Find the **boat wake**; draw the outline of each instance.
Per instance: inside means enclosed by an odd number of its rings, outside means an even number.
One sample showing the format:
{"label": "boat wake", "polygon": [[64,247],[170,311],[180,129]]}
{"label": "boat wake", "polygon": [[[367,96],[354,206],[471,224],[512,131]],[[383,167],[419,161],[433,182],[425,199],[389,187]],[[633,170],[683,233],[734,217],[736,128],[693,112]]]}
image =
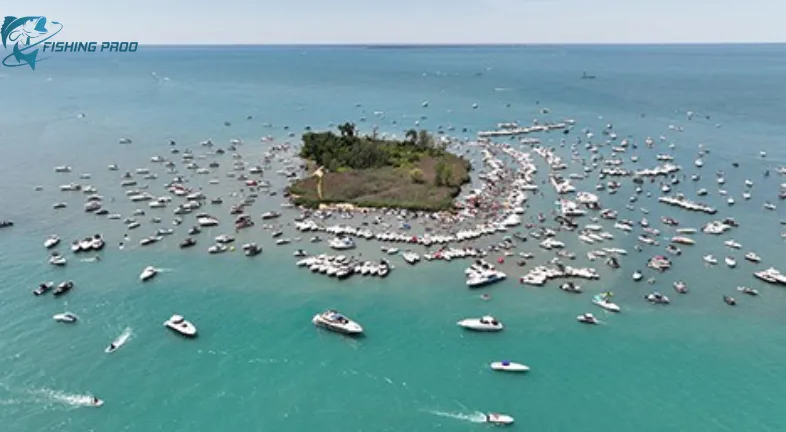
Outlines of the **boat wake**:
{"label": "boat wake", "polygon": [[486,423],[486,416],[481,412],[477,412],[469,414],[465,413],[457,412],[431,411],[427,411],[431,414],[443,417],[447,417],[474,423]]}
{"label": "boat wake", "polygon": [[39,402],[49,402],[74,407],[93,406],[93,396],[86,394],[74,394],[45,388],[32,390],[31,389],[30,394],[40,399]]}
{"label": "boat wake", "polygon": [[159,273],[166,272],[171,272],[175,271],[174,269],[170,268],[158,268],[156,269]]}

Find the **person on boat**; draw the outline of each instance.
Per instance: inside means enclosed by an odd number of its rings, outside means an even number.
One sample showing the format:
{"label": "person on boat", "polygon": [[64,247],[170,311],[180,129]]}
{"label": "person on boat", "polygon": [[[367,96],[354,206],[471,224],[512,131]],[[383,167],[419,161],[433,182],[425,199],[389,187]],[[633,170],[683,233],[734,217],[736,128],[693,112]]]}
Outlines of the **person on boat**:
{"label": "person on boat", "polygon": [[116,349],[116,345],[113,343],[111,343],[109,347],[110,350],[112,350]]}
{"label": "person on boat", "polygon": [[99,404],[100,400],[98,398],[94,397],[93,398],[93,404],[97,404],[95,405]]}

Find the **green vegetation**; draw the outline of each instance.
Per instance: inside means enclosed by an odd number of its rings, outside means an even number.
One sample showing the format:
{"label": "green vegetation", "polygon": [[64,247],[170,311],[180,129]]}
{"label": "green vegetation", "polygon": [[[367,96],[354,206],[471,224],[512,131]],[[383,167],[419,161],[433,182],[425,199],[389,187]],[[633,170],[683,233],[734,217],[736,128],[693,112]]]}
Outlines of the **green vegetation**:
{"label": "green vegetation", "polygon": [[311,161],[313,168],[323,167],[322,176],[314,176],[300,180],[290,187],[290,191],[295,197],[296,204],[315,207],[322,203],[350,203],[365,207],[391,207],[430,210],[443,210],[452,208],[453,200],[460,191],[460,186],[469,181],[470,166],[467,161],[446,151],[444,143],[439,143],[426,131],[407,130],[404,140],[387,140],[378,138],[376,134],[369,136],[360,136],[354,124],[346,123],[338,126],[339,135],[332,132],[308,132],[303,135],[303,145],[300,156]]}

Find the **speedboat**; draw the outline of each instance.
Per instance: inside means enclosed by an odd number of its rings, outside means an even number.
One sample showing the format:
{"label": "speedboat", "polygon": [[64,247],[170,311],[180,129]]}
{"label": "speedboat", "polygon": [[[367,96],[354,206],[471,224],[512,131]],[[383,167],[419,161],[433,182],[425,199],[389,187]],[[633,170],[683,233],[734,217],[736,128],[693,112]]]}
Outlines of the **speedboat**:
{"label": "speedboat", "polygon": [[726,263],[728,267],[733,268],[736,266],[736,261],[733,257],[727,256],[725,259],[725,263]]}
{"label": "speedboat", "polygon": [[91,403],[92,406],[97,407],[101,407],[104,403],[104,401],[100,399],[93,397]]}
{"label": "speedboat", "polygon": [[753,296],[758,296],[759,294],[758,290],[752,288],[746,287],[744,287],[740,286],[742,287],[737,287],[737,290],[745,294],[747,294]]}
{"label": "speedboat", "polygon": [[620,312],[621,308],[616,304],[609,301],[605,296],[601,295],[597,295],[593,297],[592,302],[598,306],[608,311],[613,312]]}
{"label": "speedboat", "polygon": [[723,298],[724,301],[727,305],[734,306],[736,305],[736,300],[732,297],[724,295]]}
{"label": "speedboat", "polygon": [[673,285],[676,291],[679,293],[683,294],[689,292],[685,283],[681,281],[675,281]]}
{"label": "speedboat", "polygon": [[208,252],[211,254],[216,254],[225,252],[229,249],[224,245],[222,244],[216,244],[208,248]]}
{"label": "speedboat", "polygon": [[561,283],[560,289],[567,292],[574,293],[581,293],[582,291],[581,286],[577,285],[572,282],[566,282],[562,284]]}
{"label": "speedboat", "polygon": [[195,245],[197,240],[192,237],[187,237],[187,238],[180,242],[179,247],[182,248],[187,248]]}
{"label": "speedboat", "polygon": [[33,292],[34,295],[38,296],[42,295],[46,293],[52,289],[54,285],[53,282],[44,282],[46,283],[41,283],[38,288],[36,288]]}
{"label": "speedboat", "polygon": [[496,371],[515,372],[526,372],[530,370],[528,366],[519,363],[507,361],[500,361],[498,362],[494,362],[490,364],[491,369]]}
{"label": "speedboat", "polygon": [[582,323],[589,324],[598,324],[599,321],[597,319],[592,313],[586,313],[577,316],[577,320]]}
{"label": "speedboat", "polygon": [[255,243],[247,243],[249,244],[244,244],[242,247],[243,250],[245,255],[251,257],[251,256],[255,256],[262,252],[262,248],[260,247]]}
{"label": "speedboat", "polygon": [[44,243],[45,248],[50,249],[54,247],[60,243],[61,239],[56,235],[52,235],[46,239]]}
{"label": "speedboat", "polygon": [[58,322],[67,323],[74,323],[78,321],[78,316],[70,312],[64,312],[66,313],[57,314],[53,316],[53,319]]}
{"label": "speedboat", "polygon": [[706,263],[713,265],[717,264],[718,260],[712,255],[711,254],[704,256],[703,259]]}
{"label": "speedboat", "polygon": [[315,326],[324,328],[328,330],[347,335],[359,335],[363,333],[363,329],[360,325],[336,311],[330,309],[318,314],[317,314],[312,318],[312,322]]}
{"label": "speedboat", "polygon": [[513,417],[504,414],[494,413],[485,414],[485,420],[487,423],[501,425],[510,425],[514,423]]}
{"label": "speedboat", "polygon": [[642,273],[637,270],[633,273],[632,277],[634,281],[640,281],[643,277]]}
{"label": "speedboat", "polygon": [[504,325],[492,316],[484,316],[480,318],[468,318],[457,322],[457,325],[469,330],[487,332],[497,332],[503,330]]}
{"label": "speedboat", "polygon": [[55,252],[50,256],[49,261],[49,263],[56,266],[65,266],[67,262],[66,258],[62,256],[59,253]]}
{"label": "speedboat", "polygon": [[131,334],[130,329],[126,329],[111,343],[107,347],[105,350],[105,353],[112,353],[120,348],[126,343],[129,338]]}
{"label": "speedboat", "polygon": [[140,275],[140,280],[144,282],[156,276],[159,270],[152,266],[147,266]]}
{"label": "speedboat", "polygon": [[753,252],[750,252],[745,255],[745,259],[752,262],[757,263],[761,261],[761,259],[758,255]]}
{"label": "speedboat", "polygon": [[670,303],[669,298],[664,295],[658,292],[653,292],[645,296],[645,299],[651,303],[658,304],[666,304]]}
{"label": "speedboat", "polygon": [[163,325],[168,328],[186,337],[192,338],[197,335],[197,330],[195,326],[190,322],[186,320],[182,316],[178,315],[173,315],[170,319],[164,322]]}
{"label": "speedboat", "polygon": [[731,239],[724,242],[724,245],[731,248],[739,249],[741,248],[741,244]]}
{"label": "speedboat", "polygon": [[64,294],[71,290],[74,286],[74,285],[73,281],[68,280],[70,281],[64,281],[62,282],[54,289],[53,294],[56,297]]}

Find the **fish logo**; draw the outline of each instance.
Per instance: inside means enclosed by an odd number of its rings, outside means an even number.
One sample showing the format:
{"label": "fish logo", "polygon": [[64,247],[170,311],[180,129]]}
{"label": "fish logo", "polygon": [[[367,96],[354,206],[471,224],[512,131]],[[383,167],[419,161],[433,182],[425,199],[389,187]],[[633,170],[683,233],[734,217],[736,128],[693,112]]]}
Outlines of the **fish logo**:
{"label": "fish logo", "polygon": [[16,67],[29,65],[34,71],[37,63],[50,57],[38,58],[39,49],[35,47],[54,37],[64,27],[57,21],[48,22],[45,16],[30,16],[22,17],[6,16],[0,29],[0,38],[5,49],[12,45],[11,52],[2,61],[2,65],[9,67]]}

